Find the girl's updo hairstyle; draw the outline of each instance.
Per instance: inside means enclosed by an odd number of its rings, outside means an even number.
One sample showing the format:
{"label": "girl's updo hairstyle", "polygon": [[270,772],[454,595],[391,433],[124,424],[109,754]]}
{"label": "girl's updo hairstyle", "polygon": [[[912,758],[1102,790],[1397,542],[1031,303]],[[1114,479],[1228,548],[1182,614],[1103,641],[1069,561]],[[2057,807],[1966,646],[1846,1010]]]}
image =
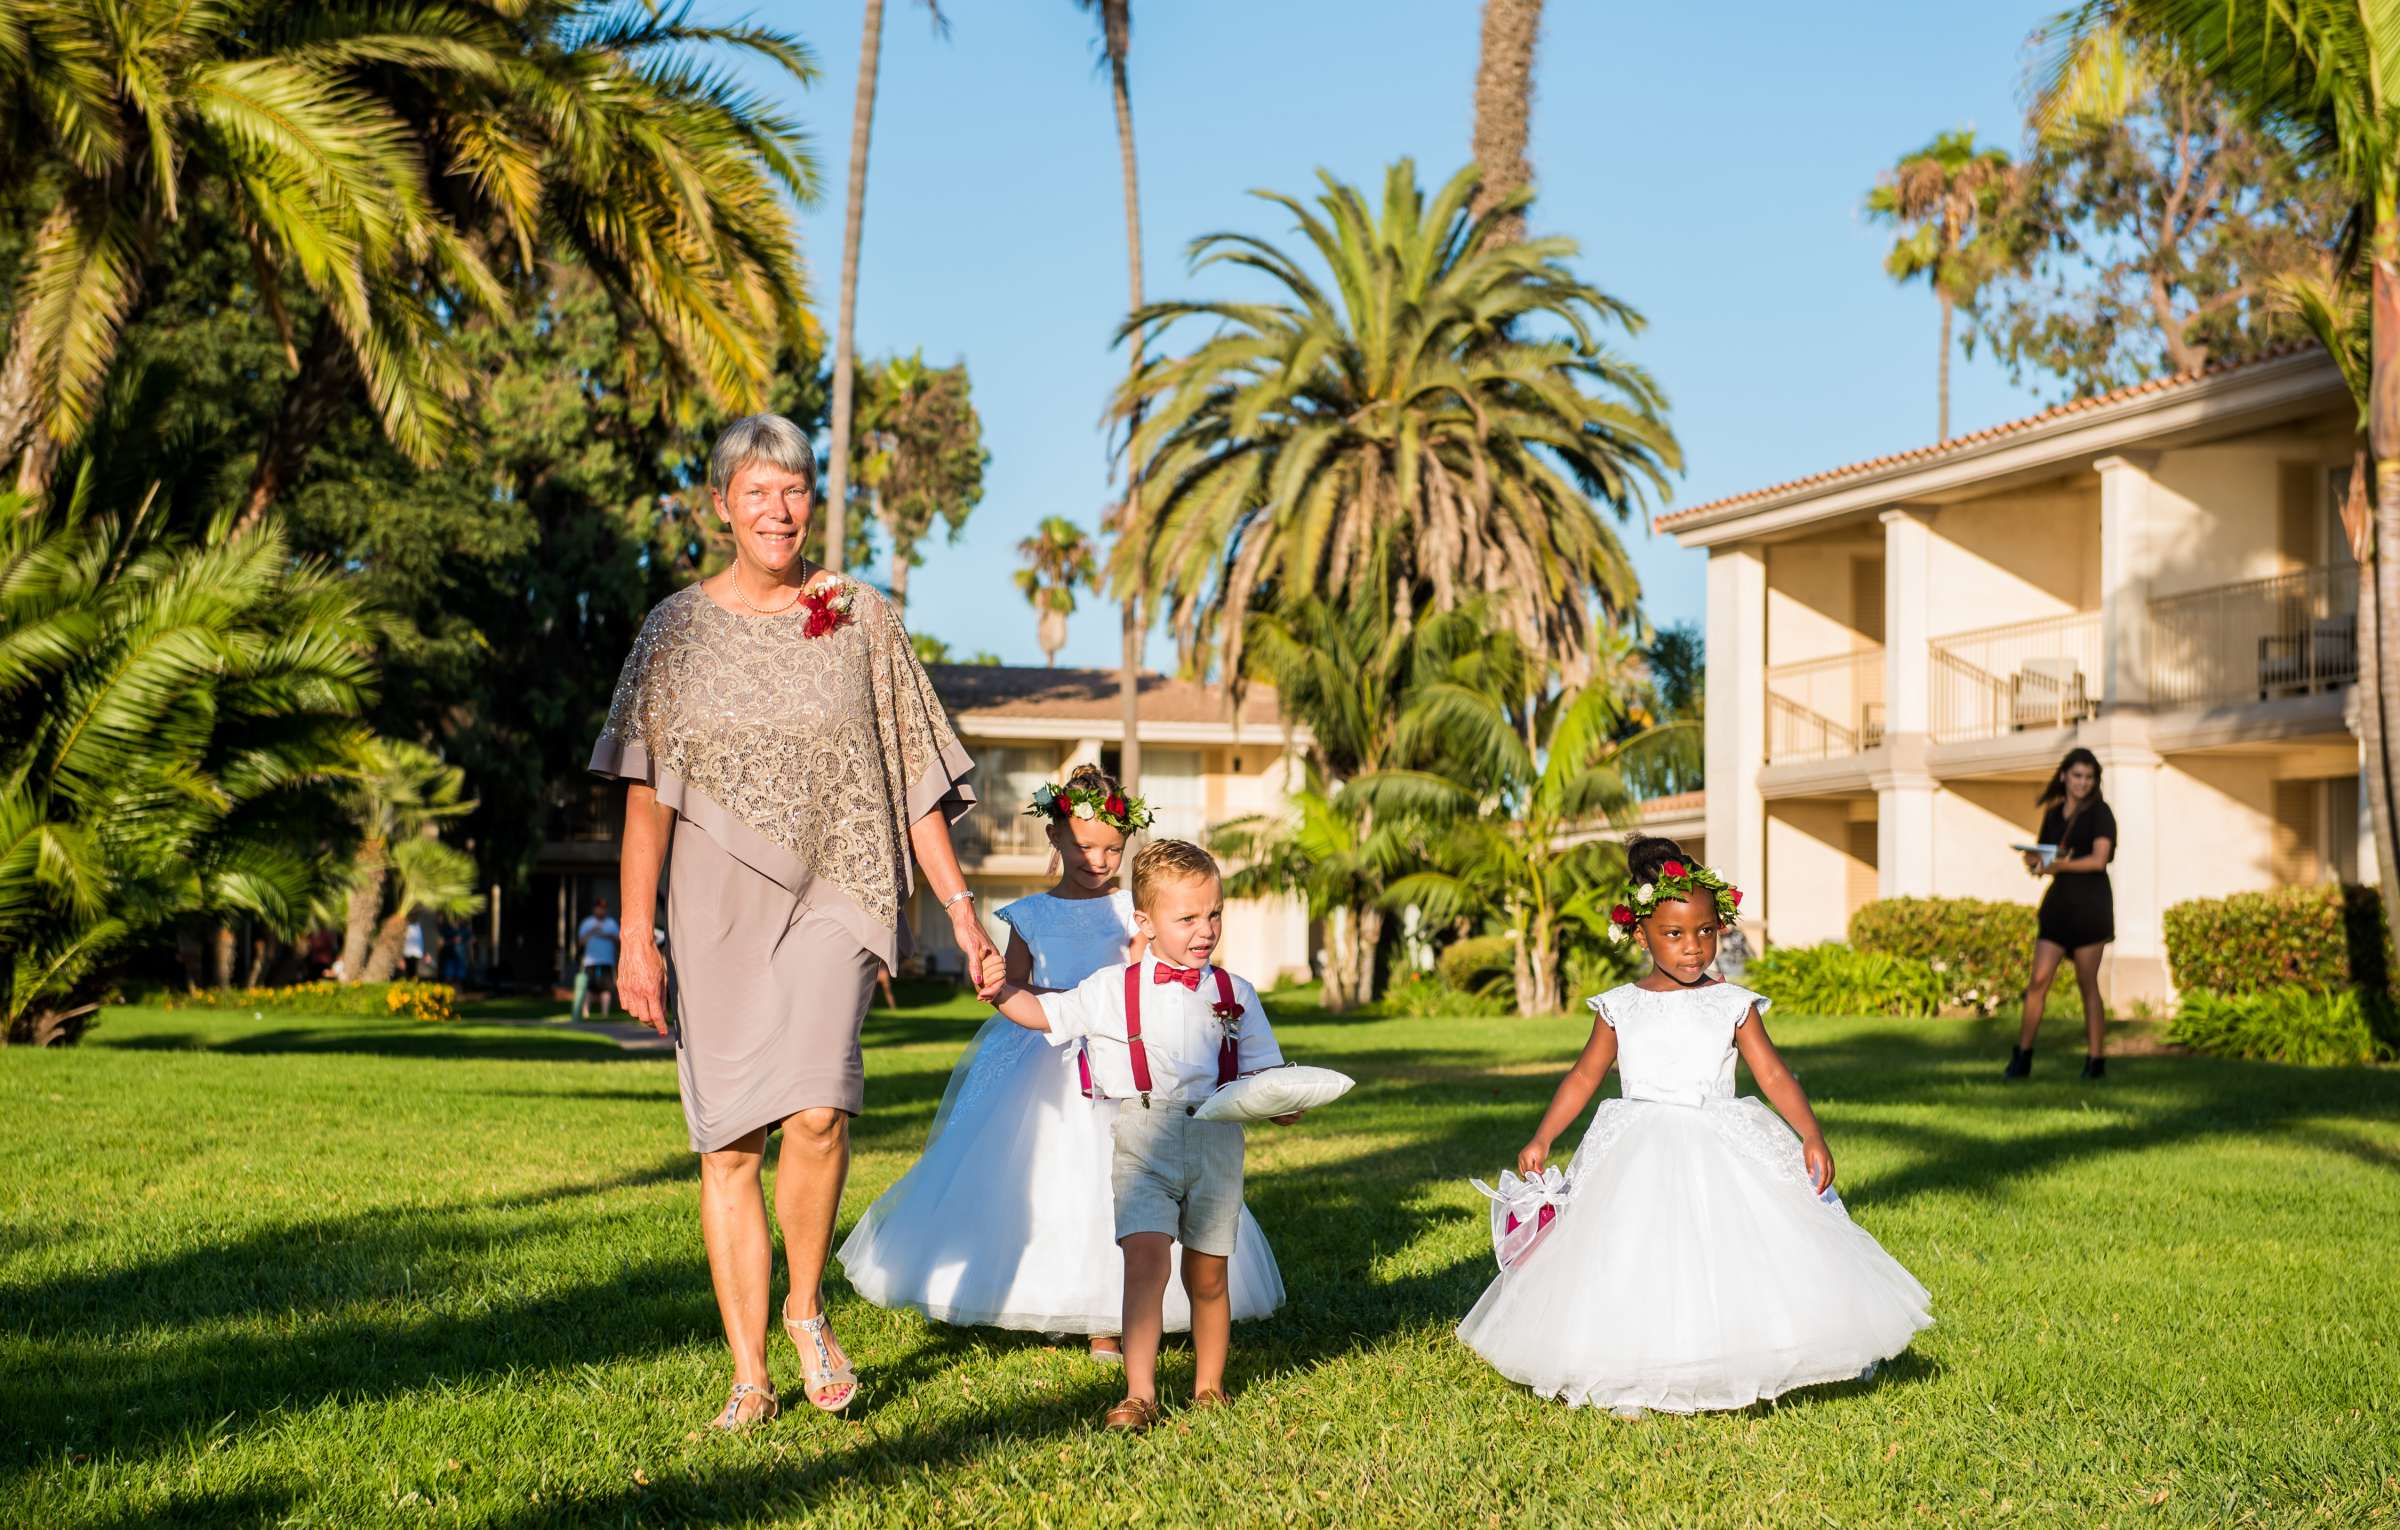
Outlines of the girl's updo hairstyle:
{"label": "girl's updo hairstyle", "polygon": [[1637,835],[1626,842],[1625,851],[1629,879],[1637,885],[1657,881],[1668,861],[1677,861],[1688,865],[1692,862],[1676,842],[1662,837]]}
{"label": "girl's updo hairstyle", "polygon": [[1086,763],[1072,770],[1063,784],[1068,790],[1097,792],[1104,797],[1123,794],[1118,780],[1094,764]]}

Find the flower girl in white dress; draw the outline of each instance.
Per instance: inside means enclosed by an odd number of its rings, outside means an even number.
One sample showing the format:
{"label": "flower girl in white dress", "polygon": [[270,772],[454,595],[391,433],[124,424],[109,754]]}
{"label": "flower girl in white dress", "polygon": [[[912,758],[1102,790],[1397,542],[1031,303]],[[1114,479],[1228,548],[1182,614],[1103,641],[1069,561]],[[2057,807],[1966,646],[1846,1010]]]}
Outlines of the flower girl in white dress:
{"label": "flower girl in white dress", "polygon": [[[881,1307],[914,1309],[939,1322],[1089,1336],[1093,1357],[1118,1364],[1124,1263],[1115,1240],[1110,1102],[1086,1097],[1079,1048],[1051,1048],[1042,1036],[995,1015],[956,1066],[922,1156],[863,1216],[837,1256],[857,1293]],[[1005,957],[1010,981],[1038,992],[1071,989],[1095,971],[1128,960],[1135,932],[1129,897],[1115,885],[1127,837],[1148,823],[1148,808],[1096,768],[1085,766],[1062,787],[1042,787],[1029,813],[1045,818],[1063,870],[1054,889],[1015,901],[999,912],[1012,931]],[[1229,1272],[1232,1315],[1236,1320],[1269,1315],[1283,1303],[1284,1285],[1263,1230],[1245,1207]],[[1164,1319],[1169,1332],[1190,1329],[1190,1306],[1179,1284],[1170,1283]]]}
{"label": "flower girl in white dress", "polygon": [[[1581,1140],[1552,1224],[1494,1280],[1457,1333],[1504,1375],[1569,1403],[1610,1407],[1622,1416],[1740,1408],[1802,1386],[1862,1377],[1932,1323],[1927,1290],[1852,1221],[1831,1190],[1834,1164],[1805,1095],[1764,1032],[1765,998],[1708,977],[1720,928],[1736,916],[1741,894],[1665,840],[1640,839],[1627,848],[1635,890],[1613,915],[1619,937],[1639,940],[1655,965],[1646,977],[1593,999],[1594,1032],[1517,1161],[1520,1174],[1539,1175],[1555,1138],[1579,1117],[1613,1064],[1621,1074],[1622,1098],[1603,1100]],[[1733,1093],[1737,1055],[1776,1110]]]}

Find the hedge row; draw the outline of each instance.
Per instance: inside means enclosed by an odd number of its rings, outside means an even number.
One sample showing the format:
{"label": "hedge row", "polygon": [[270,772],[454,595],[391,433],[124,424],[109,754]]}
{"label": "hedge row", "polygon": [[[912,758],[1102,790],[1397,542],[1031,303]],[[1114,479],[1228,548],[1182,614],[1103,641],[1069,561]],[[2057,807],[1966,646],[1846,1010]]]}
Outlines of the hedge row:
{"label": "hedge row", "polygon": [[288,1012],[354,1017],[402,1017],[437,1022],[456,1020],[456,988],[444,983],[404,981],[350,984],[318,981],[281,987],[168,990],[142,996],[136,1003],[168,1010]]}
{"label": "hedge row", "polygon": [[[2030,977],[2031,955],[2036,936],[2036,910],[2030,905],[1959,898],[1902,897],[1871,901],[1854,912],[1849,929],[1851,946],[1860,952],[1925,963],[1942,985],[1940,1008],[1989,1016],[2019,1004]],[[2079,1016],[2082,1009],[2071,974],[2052,986],[2048,1013]]]}
{"label": "hedge row", "polygon": [[2164,924],[2170,971],[2177,988],[2247,995],[2287,987],[2325,995],[2356,988],[2378,993],[2388,991],[2393,952],[2375,887],[2287,887],[2177,903],[2165,911]]}
{"label": "hedge row", "polygon": [[1945,980],[1928,962],[1914,958],[1859,951],[1843,944],[1831,942],[1808,946],[1773,947],[1750,962],[1742,975],[1742,984],[1796,1014],[1823,1016],[1864,1016],[1933,1017],[1943,1008]]}
{"label": "hedge row", "polygon": [[2228,994],[2200,988],[2182,993],[2167,1041],[2216,1055],[2318,1066],[2351,1066],[2400,1057],[2400,1018],[2388,993],[2353,989],[2328,994],[2289,984],[2264,991]]}

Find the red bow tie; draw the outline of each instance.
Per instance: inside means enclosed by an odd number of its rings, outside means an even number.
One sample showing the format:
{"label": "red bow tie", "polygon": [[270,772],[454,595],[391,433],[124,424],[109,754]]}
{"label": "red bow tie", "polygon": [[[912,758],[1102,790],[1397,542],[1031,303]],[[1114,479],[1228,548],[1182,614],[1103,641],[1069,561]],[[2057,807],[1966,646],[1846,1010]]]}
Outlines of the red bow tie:
{"label": "red bow tie", "polygon": [[1178,968],[1161,962],[1154,966],[1154,985],[1176,984],[1196,993],[1202,976],[1202,969]]}

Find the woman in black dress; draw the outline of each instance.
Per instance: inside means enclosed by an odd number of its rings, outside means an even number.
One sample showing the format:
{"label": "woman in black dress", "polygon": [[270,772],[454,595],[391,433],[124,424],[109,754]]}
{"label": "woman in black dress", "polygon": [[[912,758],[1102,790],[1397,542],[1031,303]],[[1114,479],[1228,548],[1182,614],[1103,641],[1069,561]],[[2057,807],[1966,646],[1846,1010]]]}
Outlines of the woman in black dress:
{"label": "woman in black dress", "polygon": [[2077,747],[2067,753],[2037,802],[2045,809],[2038,840],[2058,848],[2048,864],[2029,852],[2025,858],[2029,873],[2053,879],[2040,905],[2030,984],[2026,990],[2020,1039],[2003,1077],[2022,1080],[2030,1075],[2033,1048],[2050,989],[2062,962],[2071,960],[2084,1006],[2087,1049],[2083,1078],[2104,1077],[2103,1036],[2104,1015],[2098,977],[2105,946],[2114,939],[2113,897],[2107,869],[2117,845],[2118,826],[2100,791],[2101,766],[2090,750]]}

